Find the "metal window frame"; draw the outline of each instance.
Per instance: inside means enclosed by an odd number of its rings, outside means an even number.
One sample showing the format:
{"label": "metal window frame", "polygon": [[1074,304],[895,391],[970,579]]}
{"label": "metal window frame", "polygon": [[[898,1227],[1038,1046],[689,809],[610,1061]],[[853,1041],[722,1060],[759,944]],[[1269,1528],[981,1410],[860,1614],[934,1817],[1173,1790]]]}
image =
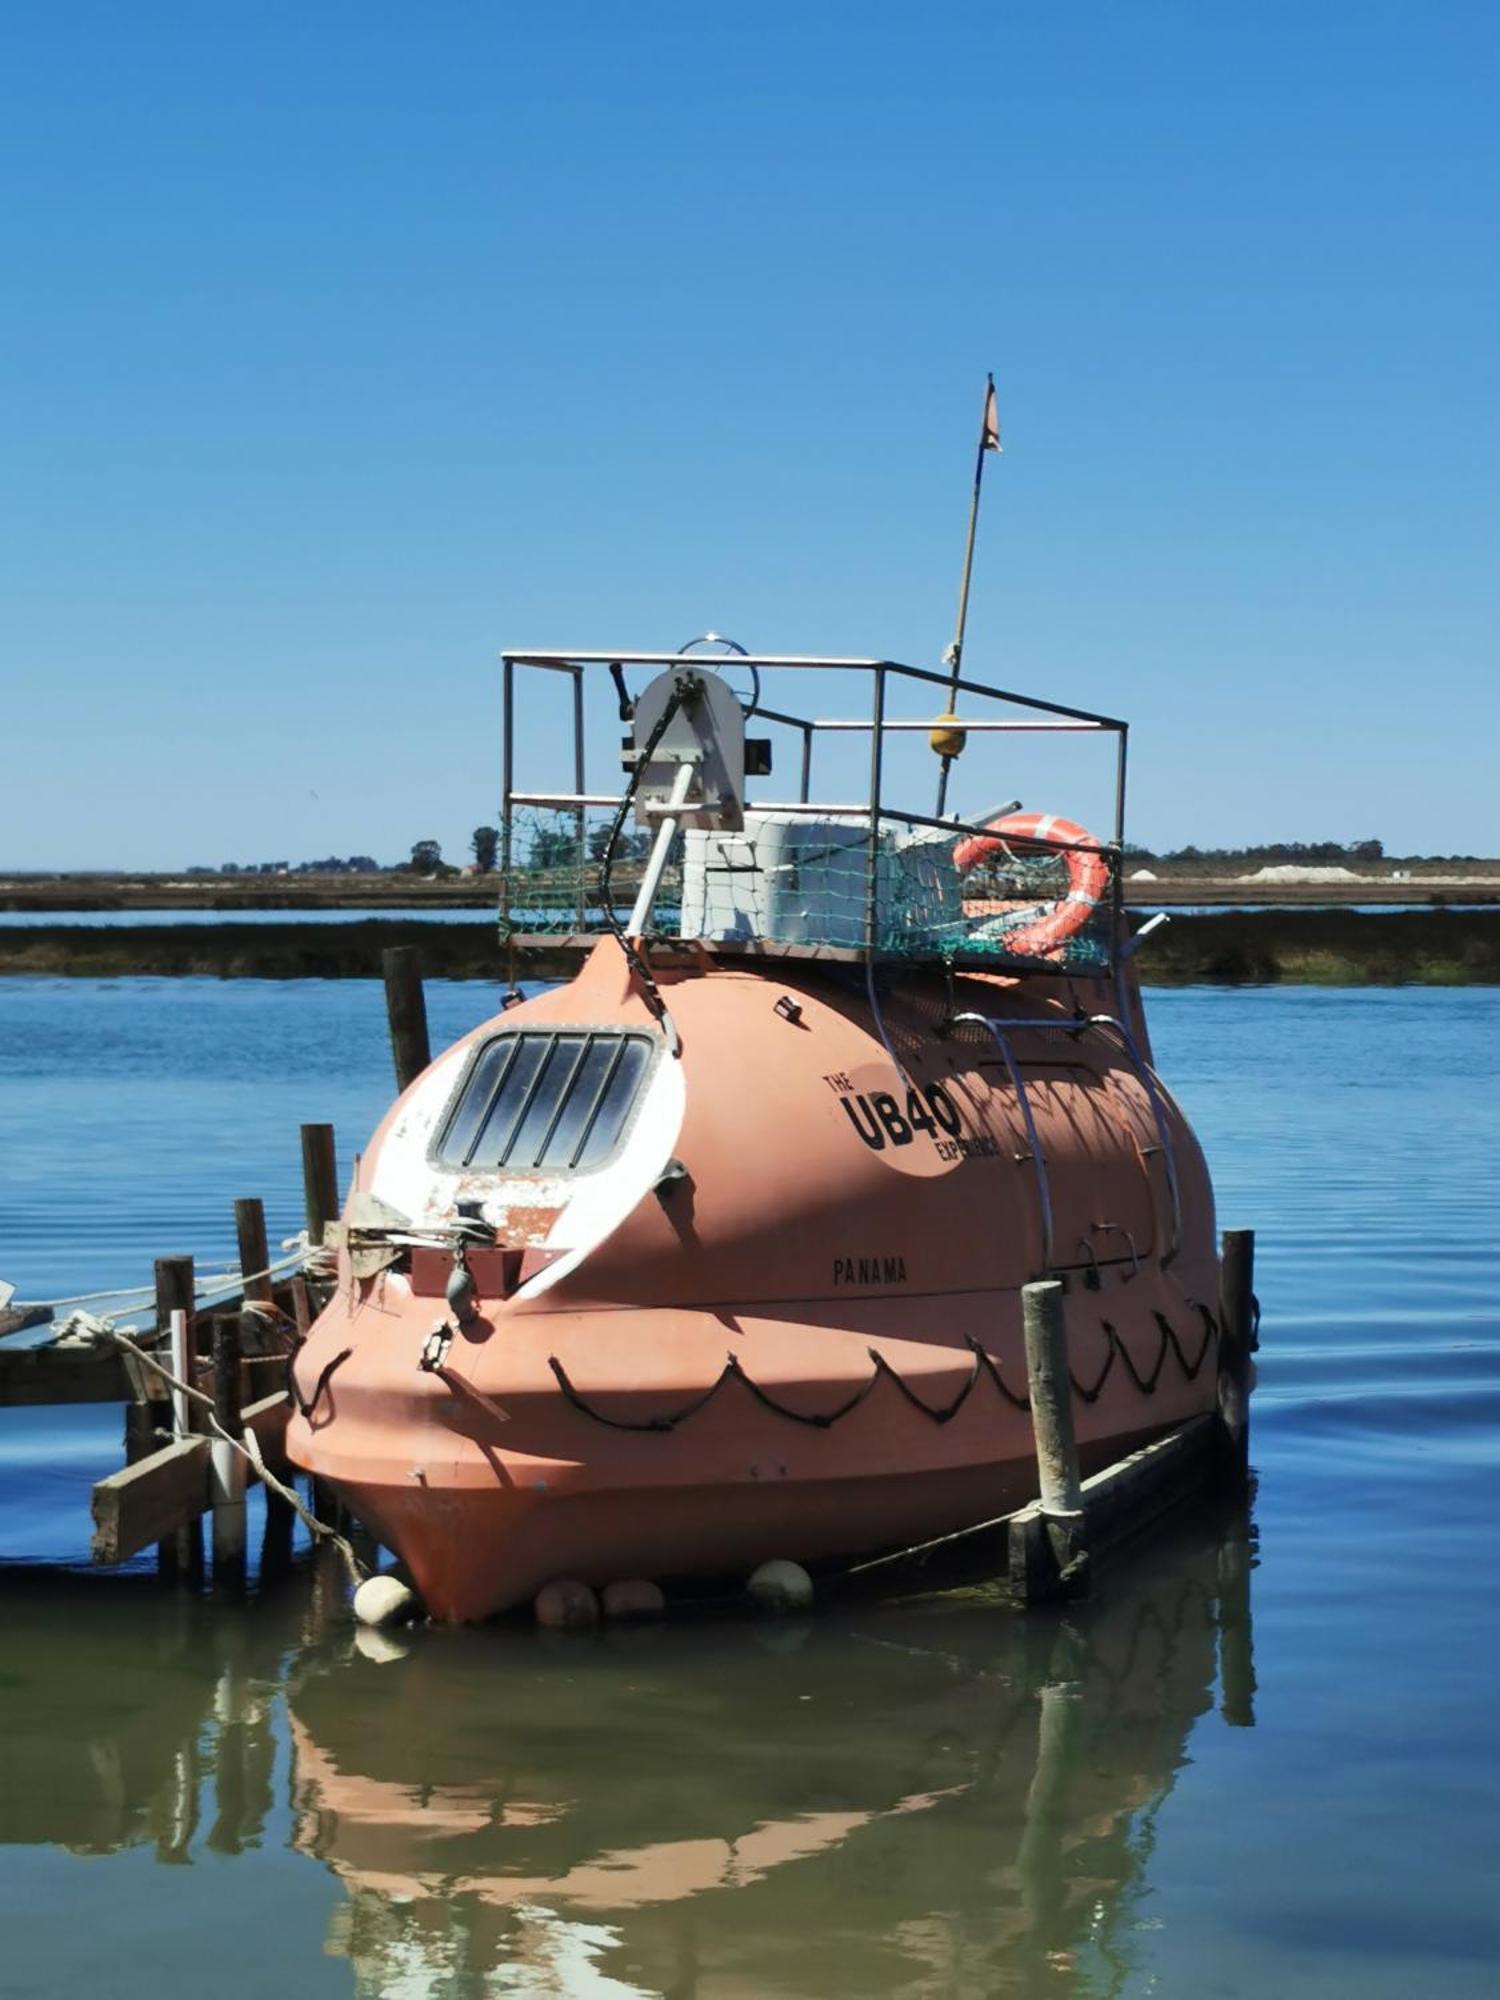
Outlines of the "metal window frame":
{"label": "metal window frame", "polygon": [[[565,1022],[504,1026],[475,1043],[440,1119],[426,1153],[429,1166],[453,1176],[487,1176],[506,1181],[547,1181],[592,1175],[605,1169],[618,1157],[634,1128],[665,1045],[662,1035],[643,1027],[621,1027],[610,1022]],[[524,1167],[514,1164],[478,1165],[444,1159],[443,1149],[478,1066],[490,1050],[501,1043],[543,1039],[551,1044],[531,1084],[510,1136],[513,1144],[560,1038],[571,1035],[618,1042],[621,1049],[598,1092],[583,1137],[575,1148],[575,1155],[583,1150],[603,1103],[605,1090],[616,1075],[626,1042],[634,1041],[646,1047],[649,1054],[625,1117],[606,1156],[587,1169],[574,1164]],[[512,1070],[519,1048],[501,1070],[493,1095],[475,1130],[481,1134],[498,1096]],[[557,1106],[540,1150],[545,1153],[565,1104],[566,1092]]]}

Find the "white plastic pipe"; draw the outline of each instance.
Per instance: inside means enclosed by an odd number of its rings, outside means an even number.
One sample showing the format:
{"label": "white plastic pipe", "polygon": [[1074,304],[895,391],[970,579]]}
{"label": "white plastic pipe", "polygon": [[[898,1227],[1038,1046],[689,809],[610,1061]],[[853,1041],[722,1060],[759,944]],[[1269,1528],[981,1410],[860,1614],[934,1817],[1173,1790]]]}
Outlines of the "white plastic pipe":
{"label": "white plastic pipe", "polygon": [[643,875],[634,906],[627,927],[627,936],[639,938],[645,931],[667,862],[672,842],[678,829],[678,813],[687,800],[696,769],[692,763],[683,763],[678,768],[668,803],[667,812],[659,824],[655,844]]}
{"label": "white plastic pipe", "polygon": [[[189,1337],[189,1315],[184,1309],[172,1309],[169,1318],[170,1366],[173,1375],[184,1384],[191,1383],[193,1362]],[[174,1387],[171,1392],[174,1435],[179,1438],[189,1435],[192,1427],[190,1403],[186,1390]]]}

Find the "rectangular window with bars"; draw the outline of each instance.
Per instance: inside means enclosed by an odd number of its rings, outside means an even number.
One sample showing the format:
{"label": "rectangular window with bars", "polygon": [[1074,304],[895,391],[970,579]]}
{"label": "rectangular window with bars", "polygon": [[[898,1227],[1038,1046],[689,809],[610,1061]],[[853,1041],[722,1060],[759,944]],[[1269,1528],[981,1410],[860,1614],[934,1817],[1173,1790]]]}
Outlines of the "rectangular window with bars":
{"label": "rectangular window with bars", "polygon": [[433,1155],[438,1164],[456,1169],[551,1175],[590,1171],[606,1164],[622,1140],[654,1053],[650,1036],[616,1029],[505,1032],[484,1044],[473,1061],[443,1127]]}

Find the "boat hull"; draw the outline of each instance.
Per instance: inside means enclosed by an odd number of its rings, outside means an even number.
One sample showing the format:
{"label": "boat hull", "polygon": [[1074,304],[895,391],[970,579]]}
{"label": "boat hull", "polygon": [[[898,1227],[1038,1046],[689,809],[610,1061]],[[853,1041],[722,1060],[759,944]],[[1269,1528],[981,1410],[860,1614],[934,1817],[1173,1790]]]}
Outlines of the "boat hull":
{"label": "boat hull", "polygon": [[[1129,1039],[1077,1025],[1101,1009],[1075,982],[908,981],[878,1023],[846,982],[714,970],[665,985],[681,1049],[661,1056],[619,1163],[581,1189],[443,1173],[434,1136],[486,1035],[581,1022],[657,1026],[642,995],[620,979],[617,952],[578,980],[513,1010],[437,1063],[397,1105],[365,1155],[359,1185],[431,1228],[477,1197],[505,1252],[474,1264],[480,1288],[462,1316],[444,1298],[447,1258],[418,1250],[361,1277],[343,1247],[336,1289],[296,1364],[291,1457],[330,1484],[407,1566],[433,1617],[470,1622],[527,1602],[546,1581],[732,1577],[776,1556],[817,1564],[910,1544],[1010,1511],[1036,1493],[1020,1306],[1023,1284],[1049,1272],[1062,1277],[1077,1436],[1088,1468],[1213,1407],[1217,1371],[1212,1197],[1197,1145]],[[944,1027],[956,999],[1016,1021],[1001,1062],[993,1038]]]}

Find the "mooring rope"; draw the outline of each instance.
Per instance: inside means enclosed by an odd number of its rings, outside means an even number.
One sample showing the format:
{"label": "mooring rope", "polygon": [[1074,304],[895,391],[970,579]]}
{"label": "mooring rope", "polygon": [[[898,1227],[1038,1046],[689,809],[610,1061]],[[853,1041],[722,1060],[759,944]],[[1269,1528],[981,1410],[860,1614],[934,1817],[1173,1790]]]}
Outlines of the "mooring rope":
{"label": "mooring rope", "polygon": [[[313,1266],[325,1254],[319,1246],[310,1245],[305,1231],[282,1244],[291,1254],[273,1261],[263,1270],[245,1273],[236,1268],[208,1274],[195,1280],[193,1295],[195,1302],[233,1294],[253,1283],[275,1279]],[[155,1285],[121,1287],[47,1300],[14,1299],[13,1308],[24,1312],[85,1306],[108,1300],[119,1301],[118,1311],[132,1311],[155,1300]]]}
{"label": "mooring rope", "polygon": [[272,1474],[265,1463],[254,1430],[248,1430],[238,1439],[219,1422],[212,1397],[181,1378],[121,1330],[112,1327],[108,1330],[110,1338],[205,1412],[209,1431],[236,1450],[256,1471],[266,1486],[289,1504],[313,1537],[330,1541],[341,1555],[352,1584],[357,1587],[368,1574],[348,1540],[328,1525],[317,1520],[291,1486]]}

